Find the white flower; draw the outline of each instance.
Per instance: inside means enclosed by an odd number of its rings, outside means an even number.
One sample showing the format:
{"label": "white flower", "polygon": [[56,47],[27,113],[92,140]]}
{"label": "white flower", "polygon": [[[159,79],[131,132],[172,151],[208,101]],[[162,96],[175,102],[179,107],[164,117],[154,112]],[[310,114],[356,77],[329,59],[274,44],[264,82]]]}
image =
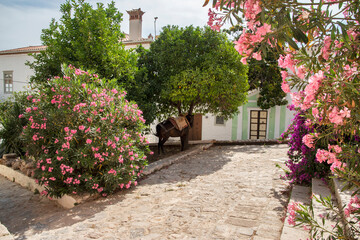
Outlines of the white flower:
{"label": "white flower", "polygon": [[310,14],[310,13],[311,12],[303,11],[301,15],[301,18],[304,19],[308,19],[308,18]]}

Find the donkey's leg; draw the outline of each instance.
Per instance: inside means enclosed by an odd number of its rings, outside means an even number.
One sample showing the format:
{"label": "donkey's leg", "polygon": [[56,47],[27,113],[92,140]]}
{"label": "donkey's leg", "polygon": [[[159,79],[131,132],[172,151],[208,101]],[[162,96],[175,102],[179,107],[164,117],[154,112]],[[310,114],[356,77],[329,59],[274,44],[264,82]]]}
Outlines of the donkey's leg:
{"label": "donkey's leg", "polygon": [[181,137],[181,151],[183,151],[187,148],[188,140],[189,134],[188,136],[188,131],[184,133]]}
{"label": "donkey's leg", "polygon": [[167,137],[163,138],[160,145],[161,147],[162,153],[165,154],[164,149],[164,147],[163,147],[165,143],[168,139],[170,137]]}
{"label": "donkey's leg", "polygon": [[161,153],[160,151],[161,149],[161,139],[159,136],[158,149],[158,155],[162,154]]}
{"label": "donkey's leg", "polygon": [[181,141],[181,151],[184,151],[185,147],[185,143],[186,141],[185,140],[186,136],[184,135],[180,137]]}

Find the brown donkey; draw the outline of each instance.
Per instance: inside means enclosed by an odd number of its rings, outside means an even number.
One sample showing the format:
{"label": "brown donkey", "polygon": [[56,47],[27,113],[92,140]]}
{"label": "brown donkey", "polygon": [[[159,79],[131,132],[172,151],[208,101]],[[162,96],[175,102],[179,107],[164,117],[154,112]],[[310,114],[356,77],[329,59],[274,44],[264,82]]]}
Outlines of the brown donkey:
{"label": "brown donkey", "polygon": [[160,156],[160,149],[164,154],[164,150],[163,146],[164,144],[168,139],[170,137],[180,137],[181,141],[181,151],[183,151],[185,147],[185,144],[187,144],[189,129],[192,127],[194,119],[194,115],[189,114],[185,116],[187,122],[187,126],[180,130],[174,121],[173,118],[169,118],[166,120],[156,125],[156,131],[155,136],[159,137],[158,148],[158,153]]}

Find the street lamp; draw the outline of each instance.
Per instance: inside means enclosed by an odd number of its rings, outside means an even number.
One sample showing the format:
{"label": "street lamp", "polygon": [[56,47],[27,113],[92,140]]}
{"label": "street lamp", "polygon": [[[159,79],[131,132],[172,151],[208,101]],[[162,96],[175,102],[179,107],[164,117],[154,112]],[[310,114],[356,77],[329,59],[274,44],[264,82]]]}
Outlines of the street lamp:
{"label": "street lamp", "polygon": [[154,17],[154,25],[155,33],[154,40],[156,40],[156,21],[158,18],[159,17]]}

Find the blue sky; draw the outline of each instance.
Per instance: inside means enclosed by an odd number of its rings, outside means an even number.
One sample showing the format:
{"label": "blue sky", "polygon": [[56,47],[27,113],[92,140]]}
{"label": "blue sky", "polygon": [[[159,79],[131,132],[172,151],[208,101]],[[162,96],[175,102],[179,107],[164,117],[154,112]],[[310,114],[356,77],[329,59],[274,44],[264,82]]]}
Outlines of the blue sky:
{"label": "blue sky", "polygon": [[[4,50],[22,47],[41,45],[40,37],[42,29],[48,27],[52,18],[59,19],[61,15],[59,11],[61,2],[62,4],[66,0],[0,0],[0,50]],[[151,32],[154,36],[154,17],[158,17],[156,29],[158,34],[161,28],[169,24],[172,25],[186,26],[192,24],[196,26],[204,26],[207,22],[207,12],[209,7],[202,8],[204,0],[125,0],[115,0],[116,6],[123,15],[123,21],[121,25],[123,31],[128,33],[128,27],[129,23],[126,11],[137,8],[141,8],[145,13],[143,17],[143,37],[147,37]],[[95,6],[97,1],[106,4],[111,0],[86,0]]]}

